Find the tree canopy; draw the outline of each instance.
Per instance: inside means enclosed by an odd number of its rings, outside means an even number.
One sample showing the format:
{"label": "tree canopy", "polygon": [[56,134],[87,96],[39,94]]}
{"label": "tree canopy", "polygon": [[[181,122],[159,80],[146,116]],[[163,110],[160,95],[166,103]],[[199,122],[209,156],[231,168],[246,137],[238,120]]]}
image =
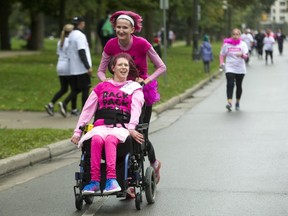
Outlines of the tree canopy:
{"label": "tree canopy", "polygon": [[[9,44],[11,32],[15,33],[20,24],[31,30],[31,35],[30,40],[27,45],[27,49],[41,49],[43,45],[43,38],[52,32],[57,36],[64,25],[70,22],[71,18],[76,15],[81,15],[87,17],[87,33],[89,41],[91,41],[90,34],[94,31],[99,20],[105,16],[107,10],[113,12],[119,10],[132,10],[142,15],[144,28],[141,34],[151,41],[153,34],[163,27],[163,12],[160,8],[159,1],[149,0],[134,1],[128,0],[114,1],[116,0],[87,0],[83,1],[73,0],[1,0],[0,19],[1,49],[11,49]],[[195,30],[195,21],[198,25],[200,34],[207,33],[218,38],[224,33],[234,27],[240,27],[243,23],[252,28],[258,28],[262,13],[270,10],[270,7],[276,0],[227,0],[227,7],[223,7],[223,1],[217,0],[169,0],[169,8],[166,12],[167,16],[166,28],[175,31],[178,39],[186,39],[188,45],[192,38],[191,35]],[[197,2],[201,9],[200,13],[201,15],[199,20],[195,20],[195,16],[194,9],[195,2]],[[17,5],[18,11],[14,9]]]}

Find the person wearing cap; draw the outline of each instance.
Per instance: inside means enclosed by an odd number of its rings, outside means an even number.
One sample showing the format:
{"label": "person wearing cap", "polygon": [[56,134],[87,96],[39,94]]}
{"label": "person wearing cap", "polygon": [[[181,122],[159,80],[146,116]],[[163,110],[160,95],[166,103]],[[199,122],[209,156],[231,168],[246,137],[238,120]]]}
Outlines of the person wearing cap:
{"label": "person wearing cap", "polygon": [[80,16],[77,16],[73,18],[72,22],[74,26],[74,30],[70,33],[69,38],[68,55],[70,64],[71,84],[71,92],[68,96],[63,102],[59,102],[60,113],[65,117],[67,116],[67,112],[66,108],[67,104],[81,92],[82,94],[82,107],[83,107],[89,95],[89,90],[91,86],[92,64],[91,56],[88,42],[85,33],[84,35],[85,22],[84,18]]}
{"label": "person wearing cap", "polygon": [[[158,84],[156,79],[166,71],[166,66],[152,46],[147,40],[142,37],[136,36],[134,33],[142,31],[142,17],[136,13],[129,11],[117,11],[111,15],[110,20],[114,29],[115,29],[116,37],[109,40],[106,44],[103,51],[101,61],[97,72],[98,78],[102,81],[108,80],[105,74],[110,59],[118,53],[123,52],[129,53],[132,57],[139,71],[139,76],[136,81],[145,85],[143,89],[146,107],[143,122],[149,124],[152,112],[152,105],[160,100],[160,95],[158,91]],[[160,172],[161,162],[156,159],[155,152],[152,144],[149,140],[147,148],[148,152],[148,158],[152,167],[153,167],[155,171],[156,183],[158,183],[160,179]],[[154,66],[155,70],[150,76],[148,73],[148,59],[150,59]]]}
{"label": "person wearing cap", "polygon": [[[70,71],[68,54],[67,52],[68,48],[69,40],[68,36],[72,31],[74,27],[72,24],[66,24],[61,32],[60,39],[57,44],[57,50],[58,60],[56,68],[58,75],[60,83],[60,90],[54,95],[52,99],[48,104],[44,106],[48,114],[52,116],[54,115],[54,105],[63,95],[67,93],[69,88],[70,82]],[[76,97],[72,99],[72,112],[73,110],[77,110],[76,103]]]}

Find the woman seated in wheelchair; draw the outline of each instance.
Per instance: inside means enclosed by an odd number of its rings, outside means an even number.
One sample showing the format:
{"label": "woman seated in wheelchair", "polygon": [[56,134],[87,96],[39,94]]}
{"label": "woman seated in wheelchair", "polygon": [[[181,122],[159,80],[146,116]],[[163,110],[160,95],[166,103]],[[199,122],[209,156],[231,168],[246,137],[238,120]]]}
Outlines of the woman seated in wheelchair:
{"label": "woman seated in wheelchair", "polygon": [[[117,145],[125,142],[126,138],[130,135],[136,141],[141,144],[144,142],[144,136],[134,129],[138,123],[144,101],[144,98],[142,90],[142,86],[138,83],[133,81],[138,77],[138,71],[133,60],[129,54],[125,53],[119,53],[111,59],[108,69],[113,74],[113,78],[97,84],[89,96],[83,108],[73,135],[71,141],[81,147],[84,141],[91,138],[91,181],[83,189],[82,194],[87,195],[92,194],[100,190],[101,168],[102,149],[105,148],[106,172],[106,184],[102,194],[108,195],[122,190],[116,179],[116,155]],[[89,123],[95,117],[94,128],[81,137],[82,132],[81,127]],[[123,118],[117,121],[107,117],[114,113],[123,113]],[[127,79],[129,75],[129,82]]]}

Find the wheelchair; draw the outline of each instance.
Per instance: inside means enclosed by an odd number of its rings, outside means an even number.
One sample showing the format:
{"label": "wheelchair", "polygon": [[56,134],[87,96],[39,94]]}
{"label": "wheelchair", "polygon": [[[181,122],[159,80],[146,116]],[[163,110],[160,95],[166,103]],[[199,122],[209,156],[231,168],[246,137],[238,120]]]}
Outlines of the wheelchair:
{"label": "wheelchair", "polygon": [[[116,170],[117,180],[122,190],[109,195],[104,195],[103,191],[105,187],[106,177],[106,172],[105,155],[102,151],[101,172],[100,191],[93,194],[85,195],[81,193],[83,189],[90,181],[90,151],[91,139],[83,142],[82,152],[79,166],[81,171],[75,173],[76,186],[74,186],[75,204],[77,210],[82,210],[84,202],[89,205],[92,204],[95,196],[110,196],[114,195],[118,198],[126,198],[128,188],[133,187],[135,194],[135,206],[137,210],[141,210],[142,198],[142,194],[145,193],[148,204],[152,204],[155,202],[156,192],[156,182],[154,169],[150,166],[145,169],[144,165],[145,157],[149,154],[147,153],[148,131],[148,123],[137,124],[136,130],[144,135],[144,143],[140,145],[130,136],[126,139],[125,143],[120,143],[117,147]],[[93,127],[93,125],[86,125],[84,128],[84,133],[88,131],[89,127]]]}

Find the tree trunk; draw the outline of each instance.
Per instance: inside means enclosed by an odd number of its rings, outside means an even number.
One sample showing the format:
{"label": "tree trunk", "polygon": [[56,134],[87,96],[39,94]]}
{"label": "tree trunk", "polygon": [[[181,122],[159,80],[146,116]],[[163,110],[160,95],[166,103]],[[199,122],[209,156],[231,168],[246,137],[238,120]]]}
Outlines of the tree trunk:
{"label": "tree trunk", "polygon": [[9,24],[8,20],[11,13],[11,4],[9,0],[1,0],[0,15],[0,49],[3,50],[11,50],[10,36],[9,29]]}
{"label": "tree trunk", "polygon": [[93,16],[91,12],[90,12],[86,14],[85,17],[85,32],[87,39],[90,49],[93,47],[92,40],[92,30]]}
{"label": "tree trunk", "polygon": [[192,19],[192,18],[190,15],[187,19],[187,25],[186,40],[186,46],[191,46],[192,36],[192,22],[193,24]]}
{"label": "tree trunk", "polygon": [[144,17],[145,22],[144,25],[145,25],[144,27],[145,31],[144,36],[152,45],[153,43],[153,19],[154,15],[152,11],[150,12],[148,13],[150,14],[145,13],[145,19]]}
{"label": "tree trunk", "polygon": [[58,35],[60,35],[63,28],[66,23],[65,22],[65,12],[66,4],[66,0],[60,0],[59,3],[59,21],[58,25],[59,23],[58,30]]}
{"label": "tree trunk", "polygon": [[27,49],[30,50],[38,50],[43,48],[44,40],[44,14],[41,12],[36,11],[38,12],[31,11],[30,13],[31,23],[31,35],[29,39],[28,37],[27,44]]}

